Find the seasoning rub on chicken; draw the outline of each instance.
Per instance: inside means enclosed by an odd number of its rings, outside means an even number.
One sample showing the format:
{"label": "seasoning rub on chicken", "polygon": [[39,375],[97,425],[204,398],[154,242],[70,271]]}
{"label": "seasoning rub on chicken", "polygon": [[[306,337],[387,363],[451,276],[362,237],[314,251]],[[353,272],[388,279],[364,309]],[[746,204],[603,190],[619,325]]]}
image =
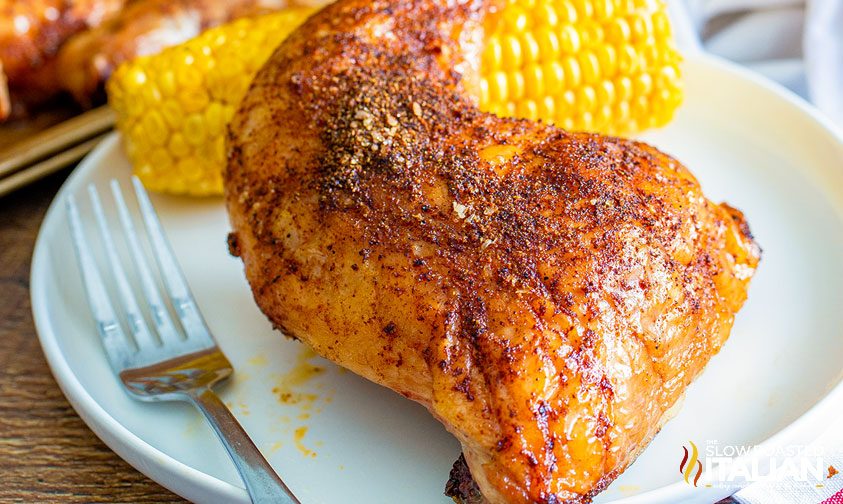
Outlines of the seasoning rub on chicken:
{"label": "seasoning rub on chicken", "polygon": [[241,257],[257,303],[276,326],[339,364],[426,406],[459,440],[473,482],[459,481],[466,467],[457,465],[450,489],[454,498],[499,503],[587,502],[627,468],[668,419],[687,387],[726,340],[761,255],[739,210],[707,200],[694,176],[678,162],[645,143],[567,131],[536,122],[501,118],[478,111],[467,90],[476,84],[475,50],[482,44],[484,15],[501,6],[490,0],[341,0],[312,17],[283,44],[257,76],[230,128],[226,197],[231,222],[230,249]]}

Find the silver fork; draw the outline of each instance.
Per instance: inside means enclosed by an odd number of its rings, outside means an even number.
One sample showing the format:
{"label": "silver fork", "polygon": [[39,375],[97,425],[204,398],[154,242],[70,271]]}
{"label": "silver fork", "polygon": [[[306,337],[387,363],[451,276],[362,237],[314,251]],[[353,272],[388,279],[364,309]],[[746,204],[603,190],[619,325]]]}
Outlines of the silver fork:
{"label": "silver fork", "polygon": [[73,242],[91,310],[111,366],[131,396],[142,401],[180,400],[191,403],[201,411],[224,445],[244,482],[253,503],[275,502],[288,504],[300,502],[272,469],[240,424],[211,388],[232,374],[233,368],[216,344],[197,306],[164,234],[160,223],[146,192],[138,179],[133,176],[132,181],[151,248],[182,331],[172,319],[157,286],[118,182],[113,179],[110,184],[124,235],[154,326],[154,331],[147,325],[119,256],[96,188],[92,184],[88,188],[91,204],[109,267],[118,291],[125,322],[132,336],[128,338],[109,298],[107,289],[85,236],[78,207],[73,196],[67,199],[67,211]]}

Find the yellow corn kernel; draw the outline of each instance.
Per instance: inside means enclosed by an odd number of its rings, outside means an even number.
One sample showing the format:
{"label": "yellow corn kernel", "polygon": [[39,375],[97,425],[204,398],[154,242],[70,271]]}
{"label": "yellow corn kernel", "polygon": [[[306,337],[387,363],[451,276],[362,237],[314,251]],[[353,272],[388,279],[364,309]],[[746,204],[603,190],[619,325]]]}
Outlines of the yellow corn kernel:
{"label": "yellow corn kernel", "polygon": [[494,36],[488,38],[484,51],[483,59],[482,63],[486,69],[495,70],[501,68],[503,56],[502,55],[502,46],[499,38]]}
{"label": "yellow corn kernel", "polygon": [[634,78],[633,85],[633,92],[635,96],[649,96],[653,89],[653,79],[649,74],[645,73],[641,73]]}
{"label": "yellow corn kernel", "polygon": [[615,86],[611,80],[603,80],[596,86],[595,90],[597,102],[606,106],[611,106],[615,101],[616,97]]}
{"label": "yellow corn kernel", "polygon": [[582,113],[594,111],[597,105],[597,94],[593,88],[589,86],[582,86],[577,93],[576,100],[577,109]]}
{"label": "yellow corn kernel", "polygon": [[564,25],[561,29],[559,33],[560,49],[563,54],[574,54],[578,52],[580,48],[581,37],[580,34],[573,25]]}
{"label": "yellow corn kernel", "polygon": [[560,53],[560,44],[558,35],[549,28],[539,28],[536,33],[536,41],[538,45],[537,51],[541,56],[540,60],[547,61],[551,61],[557,59]]}
{"label": "yellow corn kernel", "polygon": [[199,112],[205,109],[210,104],[210,99],[208,95],[200,86],[196,88],[186,88],[179,92],[177,96],[177,101],[181,106],[184,113],[190,113]]}
{"label": "yellow corn kernel", "polygon": [[519,101],[516,105],[515,113],[520,117],[529,119],[534,120],[538,118],[538,108],[536,102],[530,99]]}
{"label": "yellow corn kernel", "polygon": [[225,130],[227,122],[225,121],[224,106],[218,102],[213,102],[204,110],[204,122],[207,127],[207,131],[210,136],[215,138],[220,136]]}
{"label": "yellow corn kernel", "polygon": [[479,86],[479,94],[480,92],[479,101],[480,107],[484,109],[488,109],[489,101],[490,101],[488,80],[485,78],[481,78]]}
{"label": "yellow corn kernel", "polygon": [[605,38],[605,31],[603,27],[595,21],[587,24],[582,28],[584,41],[583,45],[592,48],[601,45]]}
{"label": "yellow corn kernel", "polygon": [[176,158],[182,158],[187,156],[191,153],[191,148],[186,141],[183,134],[179,133],[175,133],[171,135],[167,148],[167,150]]}
{"label": "yellow corn kernel", "polygon": [[142,122],[142,126],[151,145],[156,146],[161,146],[167,141],[167,130],[163,118],[160,113],[154,110],[152,110],[147,113]]}
{"label": "yellow corn kernel", "polygon": [[557,120],[562,119],[569,118],[573,120],[573,115],[576,110],[577,99],[576,94],[573,90],[569,89],[562,94],[562,98],[561,103],[562,107],[559,108],[559,112],[563,111],[567,114],[563,117],[557,117]]}
{"label": "yellow corn kernel", "polygon": [[186,118],[185,124],[184,135],[187,143],[195,147],[199,147],[206,141],[208,137],[203,118],[203,116],[199,114],[192,114]]}
{"label": "yellow corn kernel", "polygon": [[586,18],[590,18],[594,15],[593,0],[574,0],[573,2],[576,8],[577,13],[579,17]]}
{"label": "yellow corn kernel", "polygon": [[649,38],[654,36],[653,33],[652,17],[643,14],[637,13],[631,17],[632,22],[631,24],[632,38],[633,42],[646,42]]}
{"label": "yellow corn kernel", "polygon": [[570,89],[575,89],[580,86],[582,79],[582,74],[578,61],[573,57],[565,57],[561,63],[565,72],[567,84]]}
{"label": "yellow corn kernel", "polygon": [[530,21],[530,17],[527,13],[523,11],[519,5],[514,4],[513,3],[506,16],[503,17],[505,29],[510,33],[516,33],[524,31],[527,28]]}
{"label": "yellow corn kernel", "polygon": [[594,53],[588,51],[584,51],[579,54],[578,59],[579,65],[582,72],[584,82],[587,84],[592,84],[597,82],[600,78],[601,71],[598,60]]}
{"label": "yellow corn kernel", "polygon": [[540,54],[539,48],[539,44],[535,36],[530,32],[526,32],[521,35],[521,41],[522,53],[526,64],[537,62]]}
{"label": "yellow corn kernel", "polygon": [[530,99],[535,100],[541,99],[545,94],[545,82],[542,67],[536,64],[532,64],[524,69],[524,76],[526,96]]}
{"label": "yellow corn kernel", "polygon": [[516,36],[512,35],[507,35],[502,40],[502,53],[501,68],[511,69],[520,68],[524,60],[523,56],[521,44]]}
{"label": "yellow corn kernel", "polygon": [[664,125],[671,119],[682,98],[681,81],[678,65],[680,58],[672,41],[670,23],[663,0],[505,0],[505,7],[488,19],[487,44],[480,68],[480,101],[482,109],[493,113],[546,120],[566,128],[588,129],[611,134],[635,133],[644,128]]}
{"label": "yellow corn kernel", "polygon": [[604,105],[599,108],[595,117],[595,127],[599,129],[605,127],[612,119],[612,107],[609,105]]}
{"label": "yellow corn kernel", "polygon": [[652,18],[654,32],[655,38],[671,37],[671,30],[669,18],[666,12],[659,11],[654,14]]}
{"label": "yellow corn kernel", "polygon": [[595,16],[598,20],[602,20],[611,19],[614,12],[614,4],[612,0],[594,0],[594,12]]}
{"label": "yellow corn kernel", "polygon": [[617,104],[614,108],[613,116],[619,121],[624,122],[630,117],[630,106],[628,101],[622,101]]}
{"label": "yellow corn kernel", "polygon": [[[197,195],[218,194],[222,192],[222,171],[225,161],[224,142],[226,127],[254,75],[280,43],[314,11],[310,8],[289,8],[271,14],[238,20],[206,31],[190,41],[167,49],[156,55],[141,57],[119,66],[106,84],[109,101],[117,116],[117,128],[121,131],[127,154],[132,162],[135,172],[147,187],[153,190]],[[502,55],[492,47],[484,52],[483,68],[502,66]],[[487,84],[483,103],[486,108],[500,97],[489,92],[492,86]],[[519,23],[530,23],[526,15]],[[500,73],[505,82],[508,75]]]}
{"label": "yellow corn kernel", "polygon": [[585,112],[581,112],[579,116],[575,118],[576,129],[586,131],[593,129],[593,114],[587,111]]}
{"label": "yellow corn kernel", "polygon": [[169,130],[174,131],[181,129],[184,119],[184,110],[178,102],[174,99],[166,99],[160,104],[159,109],[166,123]]}
{"label": "yellow corn kernel", "polygon": [[605,44],[595,48],[595,52],[598,62],[598,66],[602,75],[606,79],[610,79],[614,77],[617,71],[617,54],[615,48],[610,45],[605,45]]}
{"label": "yellow corn kernel", "polygon": [[550,95],[545,95],[542,99],[537,102],[537,113],[539,118],[546,120],[550,120],[555,117],[556,113],[556,104],[554,98]]}
{"label": "yellow corn kernel", "polygon": [[636,10],[635,1],[633,0],[616,0],[616,11],[621,15],[626,15]]}
{"label": "yellow corn kernel", "polygon": [[565,89],[565,76],[564,69],[558,61],[551,61],[542,66],[542,72],[545,79],[545,92],[550,97],[554,97],[556,96]]}
{"label": "yellow corn kernel", "polygon": [[534,16],[537,21],[537,24],[551,27],[555,27],[559,22],[559,16],[557,13],[557,9],[551,4],[547,2],[541,2],[536,6],[536,10]]}
{"label": "yellow corn kernel", "polygon": [[680,76],[679,75],[679,71],[677,67],[672,65],[661,67],[656,76],[656,85],[660,90],[669,89],[679,85]]}
{"label": "yellow corn kernel", "polygon": [[[578,18],[577,10],[573,3],[569,0],[562,0],[555,8],[560,21],[566,23],[573,23],[577,22]],[[550,3],[546,1],[542,3]]]}
{"label": "yellow corn kernel", "polygon": [[612,44],[619,44],[624,43],[630,40],[632,35],[630,26],[626,18],[620,17],[622,18],[616,18],[607,24],[606,32],[607,34],[607,41]]}
{"label": "yellow corn kernel", "polygon": [[631,107],[631,111],[633,118],[641,124],[645,124],[650,118],[649,110],[650,104],[648,97],[644,96],[637,96],[632,100]]}
{"label": "yellow corn kernel", "polygon": [[498,71],[491,75],[489,81],[489,93],[491,101],[502,103],[508,100],[509,96],[508,89],[508,79],[507,74],[502,71]]}
{"label": "yellow corn kernel", "polygon": [[635,74],[641,65],[641,61],[635,47],[629,44],[624,44],[619,48],[618,61],[618,71],[621,75],[628,76],[636,75]]}
{"label": "yellow corn kernel", "polygon": [[526,85],[525,82],[525,75],[519,72],[508,73],[507,87],[509,98],[513,100],[518,100],[524,97]]}

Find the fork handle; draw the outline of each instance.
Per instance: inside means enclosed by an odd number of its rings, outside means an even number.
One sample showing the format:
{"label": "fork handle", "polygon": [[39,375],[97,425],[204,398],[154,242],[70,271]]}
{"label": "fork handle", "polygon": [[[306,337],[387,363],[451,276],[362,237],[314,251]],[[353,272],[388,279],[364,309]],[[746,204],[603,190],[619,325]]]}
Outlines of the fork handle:
{"label": "fork handle", "polygon": [[247,491],[254,504],[274,503],[287,504],[300,504],[300,502],[274,471],[240,424],[226,406],[212,390],[206,389],[200,393],[188,394],[189,401],[201,411],[224,445],[246,486]]}

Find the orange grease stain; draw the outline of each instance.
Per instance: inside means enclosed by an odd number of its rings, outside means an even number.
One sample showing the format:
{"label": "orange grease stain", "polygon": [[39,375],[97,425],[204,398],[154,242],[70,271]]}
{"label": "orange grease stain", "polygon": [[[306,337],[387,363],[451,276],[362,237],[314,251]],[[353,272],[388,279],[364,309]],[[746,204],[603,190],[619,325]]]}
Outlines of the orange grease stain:
{"label": "orange grease stain", "polygon": [[307,448],[302,442],[308,430],[308,427],[304,426],[297,428],[294,432],[294,440],[296,448],[306,457],[312,458],[316,458],[316,452]]}
{"label": "orange grease stain", "polygon": [[324,373],[326,370],[324,367],[310,363],[309,360],[317,356],[310,348],[305,348],[305,350],[299,354],[293,367],[289,372],[279,378],[275,386],[272,390],[282,404],[301,404],[299,403],[311,404],[318,399],[317,394],[297,392],[296,389],[309,381],[313,378]]}

